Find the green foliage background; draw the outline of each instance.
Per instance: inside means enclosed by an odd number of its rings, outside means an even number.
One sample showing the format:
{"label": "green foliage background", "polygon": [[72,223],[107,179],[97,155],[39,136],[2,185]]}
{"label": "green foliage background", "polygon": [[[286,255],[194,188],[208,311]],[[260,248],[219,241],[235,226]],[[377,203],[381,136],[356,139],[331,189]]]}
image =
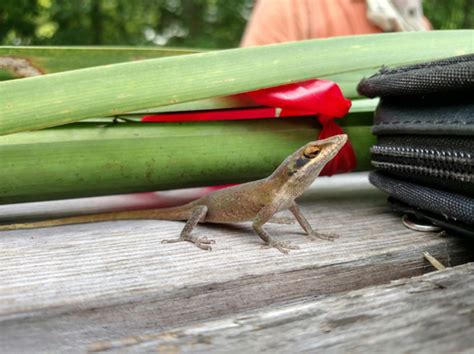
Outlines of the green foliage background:
{"label": "green foliage background", "polygon": [[[0,0],[0,44],[7,45],[162,45],[177,47],[208,48],[227,48],[237,47],[255,0],[98,0]],[[474,27],[474,0],[424,0],[425,14],[432,22],[435,29],[457,29]]]}

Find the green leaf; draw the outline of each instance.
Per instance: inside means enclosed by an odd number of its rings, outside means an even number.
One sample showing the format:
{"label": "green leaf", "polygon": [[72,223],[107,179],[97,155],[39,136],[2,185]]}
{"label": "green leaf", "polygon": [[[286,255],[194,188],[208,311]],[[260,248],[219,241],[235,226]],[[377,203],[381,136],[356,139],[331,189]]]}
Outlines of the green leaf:
{"label": "green leaf", "polygon": [[0,153],[2,160],[0,195],[0,203],[9,203],[144,191],[249,181],[259,178],[269,173],[291,152],[317,136],[318,129],[314,119],[269,120],[193,123],[167,124],[125,123],[100,127],[93,123],[80,123],[33,132],[16,134],[0,138]]}
{"label": "green leaf", "polygon": [[[4,46],[0,48],[0,68],[10,73],[10,78],[27,76],[18,71],[18,64],[22,67],[30,70],[30,72],[40,74],[48,74],[103,65],[132,61],[196,53],[197,51],[192,50],[167,48],[147,48],[125,47],[20,47]],[[0,76],[0,80],[6,77],[6,75]]]}
{"label": "green leaf", "polygon": [[[0,204],[136,192],[245,182],[268,176],[288,155],[309,141],[317,139],[319,128],[314,118],[289,118],[233,121],[184,123],[120,123],[116,124],[92,123],[76,123],[38,131],[13,134],[0,137],[0,153],[2,164],[0,171]],[[358,170],[366,170],[370,167],[368,150],[375,140],[369,131],[372,112],[359,113],[345,129],[354,145],[358,161]]]}
{"label": "green leaf", "polygon": [[384,65],[398,65],[474,52],[474,30],[459,31],[444,31],[383,34],[332,38],[249,48],[242,48],[103,66],[23,79],[0,82],[0,135],[54,126],[99,116],[110,116],[138,110],[227,95],[314,78],[338,78],[345,90],[354,90],[355,80],[354,74],[376,69]]}

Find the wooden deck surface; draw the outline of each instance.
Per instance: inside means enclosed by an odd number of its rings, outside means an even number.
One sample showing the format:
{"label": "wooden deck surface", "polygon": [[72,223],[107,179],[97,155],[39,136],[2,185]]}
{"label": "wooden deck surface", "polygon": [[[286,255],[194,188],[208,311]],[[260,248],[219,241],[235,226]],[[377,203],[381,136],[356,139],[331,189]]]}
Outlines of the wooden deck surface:
{"label": "wooden deck surface", "polygon": [[[213,252],[205,252],[189,244],[160,244],[163,239],[176,237],[184,225],[179,222],[155,221],[122,221],[31,230],[0,232],[0,352],[76,352],[108,350],[129,351],[176,351],[210,350],[218,352],[227,344],[235,345],[239,337],[244,342],[255,334],[246,327],[234,336],[227,328],[212,327],[216,320],[232,322],[248,311],[271,314],[280,309],[285,313],[280,327],[270,324],[276,330],[262,340],[262,350],[270,351],[275,347],[270,339],[280,336],[279,330],[294,332],[312,326],[312,321],[296,323],[291,331],[291,317],[303,322],[306,317],[298,318],[299,306],[325,307],[325,301],[343,309],[349,306],[352,292],[362,288],[355,298],[367,296],[366,301],[357,302],[349,311],[361,313],[349,321],[362,337],[368,335],[362,328],[364,323],[372,321],[372,317],[365,317],[366,305],[376,304],[384,289],[395,289],[400,286],[366,288],[394,280],[423,274],[434,270],[423,257],[423,252],[428,251],[445,265],[454,266],[472,260],[472,246],[459,238],[410,231],[402,225],[399,218],[388,210],[384,195],[369,185],[364,174],[333,179],[320,179],[301,199],[302,209],[317,230],[340,234],[336,242],[319,241],[311,242],[305,238],[298,225],[269,224],[267,228],[276,238],[293,242],[302,248],[286,256],[273,249],[261,249],[259,241],[247,223],[233,226],[201,225],[195,232],[216,239]],[[108,209],[137,205],[135,196],[1,206],[0,221],[18,220]],[[299,349],[347,349],[358,340],[348,332],[333,331],[334,321],[322,327],[322,317],[314,316],[314,326],[324,329],[313,339],[303,330]],[[469,330],[458,331],[454,327],[451,339],[472,345]],[[406,306],[390,318],[411,322],[417,317]],[[453,326],[465,313],[461,311],[446,317],[446,327]],[[290,336],[284,337],[287,343],[280,343],[283,353],[300,342]],[[201,336],[191,337],[197,322],[207,332],[203,337],[206,343],[199,343]],[[389,299],[403,307],[407,297],[394,294]],[[384,319],[375,315],[373,327],[383,331]],[[390,313],[389,302],[380,297],[381,312]],[[464,266],[460,271],[472,277],[472,266]],[[368,339],[361,348],[370,348],[371,343]],[[472,313],[467,310],[467,318],[473,320]],[[183,338],[169,333],[185,333]],[[436,351],[435,342],[427,342]],[[458,296],[461,305],[463,300],[461,291]],[[373,340],[374,348],[382,342]],[[412,310],[420,303],[414,300]],[[207,343],[209,336],[217,339]],[[422,322],[421,326],[428,326],[430,322]],[[422,316],[421,321],[430,320]]]}
{"label": "wooden deck surface", "polygon": [[237,353],[293,353],[297,352],[330,353],[472,353],[474,348],[474,264],[471,263],[418,277],[398,280],[388,284],[325,297],[305,298],[286,305],[270,305],[258,310],[235,314],[216,320],[176,328],[172,330],[127,337],[94,343],[88,349],[92,352],[108,352],[112,351],[124,353],[137,352],[212,353],[230,350]]}

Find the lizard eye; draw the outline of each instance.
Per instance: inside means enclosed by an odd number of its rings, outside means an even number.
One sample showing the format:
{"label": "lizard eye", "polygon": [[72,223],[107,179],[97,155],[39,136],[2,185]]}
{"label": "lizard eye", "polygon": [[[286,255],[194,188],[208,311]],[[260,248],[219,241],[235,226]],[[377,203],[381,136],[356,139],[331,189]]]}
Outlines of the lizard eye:
{"label": "lizard eye", "polygon": [[315,146],[309,146],[304,150],[303,155],[307,158],[312,159],[319,155],[319,154],[321,150],[319,147]]}

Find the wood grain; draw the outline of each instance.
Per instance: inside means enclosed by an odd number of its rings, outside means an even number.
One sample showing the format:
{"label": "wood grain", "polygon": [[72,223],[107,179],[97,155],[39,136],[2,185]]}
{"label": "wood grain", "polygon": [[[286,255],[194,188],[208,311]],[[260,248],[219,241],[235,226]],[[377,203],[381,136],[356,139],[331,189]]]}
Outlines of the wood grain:
{"label": "wood grain", "polygon": [[281,306],[270,306],[256,311],[228,316],[217,321],[200,323],[170,331],[140,336],[131,336],[111,341],[94,343],[88,349],[93,352],[140,352],[217,353],[224,352],[243,353],[248,352],[271,353],[317,352],[328,353],[464,353],[473,353],[474,346],[474,264],[470,263],[443,271],[431,273],[423,276],[395,281],[388,285],[372,287],[319,299],[308,299]]}
{"label": "wood grain", "polygon": [[[122,221],[41,229],[4,232],[0,233],[0,352],[28,351],[34,348],[36,352],[66,351],[81,352],[92,343],[139,334],[153,333],[198,321],[213,319],[226,315],[310,296],[328,295],[388,282],[394,279],[422,274],[432,269],[421,253],[426,250],[448,267],[471,260],[472,253],[465,243],[456,238],[414,232],[403,227],[399,217],[389,212],[383,195],[368,184],[364,173],[355,183],[348,183],[343,179],[320,179],[301,201],[302,209],[318,231],[338,233],[341,237],[335,242],[311,242],[306,239],[297,225],[268,225],[267,229],[278,239],[291,241],[302,248],[285,256],[274,250],[261,249],[261,243],[247,224],[231,226],[199,226],[196,233],[215,239],[217,243],[212,252],[202,251],[190,244],[161,244],[161,240],[175,237],[183,227],[183,223],[156,221]],[[55,210],[54,203],[45,203],[43,213],[51,217],[49,210]],[[25,218],[38,215],[38,210],[29,211],[23,205]],[[17,205],[11,214],[20,220],[19,211],[23,206]],[[96,205],[83,208],[100,209]]]}

